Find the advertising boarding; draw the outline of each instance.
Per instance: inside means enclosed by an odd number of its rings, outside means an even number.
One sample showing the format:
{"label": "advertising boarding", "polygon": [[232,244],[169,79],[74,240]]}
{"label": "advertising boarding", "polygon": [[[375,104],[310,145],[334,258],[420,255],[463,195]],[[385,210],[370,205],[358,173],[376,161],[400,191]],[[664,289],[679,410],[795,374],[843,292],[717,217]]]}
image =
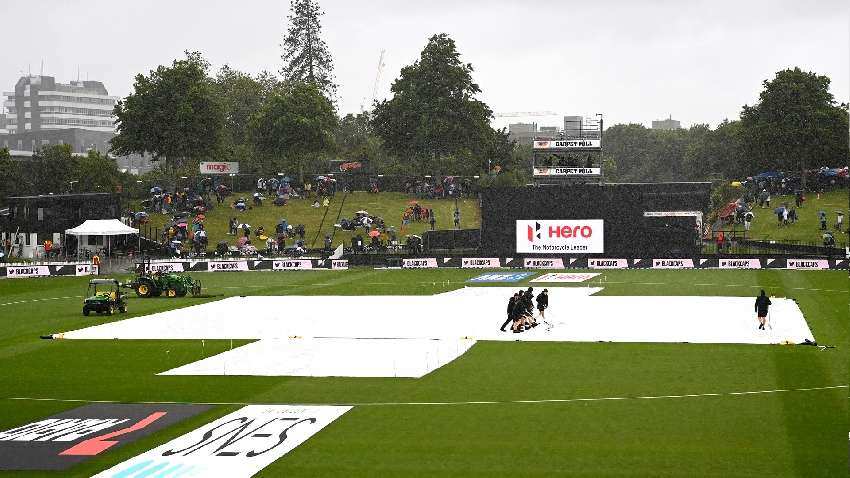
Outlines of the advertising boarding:
{"label": "advertising boarding", "polygon": [[520,253],[551,254],[584,253],[588,254],[604,252],[604,221],[600,219],[589,219],[585,220],[516,220],[516,251]]}

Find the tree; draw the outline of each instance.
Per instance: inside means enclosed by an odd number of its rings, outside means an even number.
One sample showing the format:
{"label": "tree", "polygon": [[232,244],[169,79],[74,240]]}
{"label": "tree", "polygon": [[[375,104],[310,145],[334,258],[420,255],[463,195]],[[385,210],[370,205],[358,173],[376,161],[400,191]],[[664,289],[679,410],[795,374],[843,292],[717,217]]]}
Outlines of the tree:
{"label": "tree", "polygon": [[[493,113],[486,104],[474,97],[482,91],[472,78],[473,65],[462,63],[454,41],[446,33],[432,36],[416,62],[403,68],[391,88],[394,97],[375,105],[372,125],[390,153],[409,162],[411,168],[422,172],[431,171],[445,156],[464,157],[475,156],[482,157],[492,139],[492,128],[488,125]],[[448,173],[454,171],[437,171],[437,173]],[[478,170],[484,169],[479,162]]]}
{"label": "tree", "polygon": [[306,82],[314,85],[328,98],[335,98],[337,86],[334,82],[333,69],[333,60],[326,44],[321,37],[321,26],[320,17],[324,14],[315,0],[292,0],[288,17],[289,27],[282,45],[283,50],[282,59],[284,63],[280,73],[287,82]]}
{"label": "tree", "polygon": [[251,124],[251,135],[255,149],[270,159],[270,164],[280,171],[289,168],[296,168],[302,181],[305,167],[310,161],[318,159],[321,154],[330,151],[333,147],[333,134],[338,120],[333,106],[328,98],[313,84],[298,82],[283,85],[274,91],[253,118]]}
{"label": "tree", "polygon": [[759,101],[753,106],[744,106],[741,115],[741,137],[743,149],[750,163],[751,173],[767,170],[802,170],[827,166],[835,167],[845,165],[848,157],[848,112],[846,104],[838,104],[829,90],[830,81],[828,77],[794,68],[777,72],[773,80],[763,82],[764,89],[759,96]]}
{"label": "tree", "polygon": [[75,191],[92,192],[113,192],[117,191],[118,187],[122,182],[121,174],[118,170],[115,161],[95,150],[90,150],[86,156],[75,158],[75,167],[71,175],[77,182],[74,187]]}
{"label": "tree", "polygon": [[114,111],[118,135],[111,141],[113,153],[120,155],[151,153],[157,159],[164,156],[172,168],[179,167],[185,162],[191,162],[214,156],[219,147],[224,124],[224,109],[217,100],[213,83],[207,74],[209,65],[198,52],[186,52],[186,59],[174,60],[171,67],[160,66],[147,76],[140,74],[136,76],[133,93],[117,104]]}
{"label": "tree", "polygon": [[252,115],[259,109],[271,93],[278,85],[278,80],[270,73],[265,71],[255,76],[233,69],[224,64],[219,70],[214,80],[216,95],[222,105],[224,117],[224,140],[226,145],[231,146],[249,144],[248,132]]}

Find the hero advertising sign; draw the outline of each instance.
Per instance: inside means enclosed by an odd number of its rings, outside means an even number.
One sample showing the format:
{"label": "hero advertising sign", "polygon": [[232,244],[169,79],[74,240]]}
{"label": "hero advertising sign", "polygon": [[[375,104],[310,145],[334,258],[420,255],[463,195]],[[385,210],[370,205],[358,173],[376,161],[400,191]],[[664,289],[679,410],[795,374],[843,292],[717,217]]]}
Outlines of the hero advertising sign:
{"label": "hero advertising sign", "polygon": [[516,251],[520,253],[553,254],[576,253],[604,253],[604,234],[603,227],[604,221],[600,219],[591,219],[589,220],[516,220]]}

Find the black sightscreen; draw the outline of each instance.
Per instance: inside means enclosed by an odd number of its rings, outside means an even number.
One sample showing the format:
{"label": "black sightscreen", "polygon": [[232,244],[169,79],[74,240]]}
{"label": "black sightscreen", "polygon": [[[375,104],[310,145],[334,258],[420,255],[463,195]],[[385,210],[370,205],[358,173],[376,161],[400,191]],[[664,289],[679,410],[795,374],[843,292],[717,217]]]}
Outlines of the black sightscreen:
{"label": "black sightscreen", "polygon": [[699,235],[694,217],[645,217],[644,212],[699,211],[706,215],[710,204],[710,183],[662,183],[658,184],[621,184],[550,186],[488,189],[481,192],[481,252],[502,255],[516,254],[516,220],[529,220],[603,219],[604,223],[604,254],[595,254],[610,257],[653,257],[686,256],[699,253]]}

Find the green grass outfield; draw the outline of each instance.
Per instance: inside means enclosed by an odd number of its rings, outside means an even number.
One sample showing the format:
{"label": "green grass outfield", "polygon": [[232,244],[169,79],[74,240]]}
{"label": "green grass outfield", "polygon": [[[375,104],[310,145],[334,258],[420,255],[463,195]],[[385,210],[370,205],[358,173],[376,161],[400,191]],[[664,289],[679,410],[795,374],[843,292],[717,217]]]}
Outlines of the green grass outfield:
{"label": "green grass outfield", "polygon": [[[628,270],[605,272],[604,295],[721,295],[752,296],[760,289],[797,299],[817,340],[838,346],[825,352],[813,347],[738,345],[480,342],[462,357],[420,379],[158,376],[154,374],[230,348],[229,341],[110,341],[39,340],[38,335],[90,326],[106,319],[80,314],[86,278],[0,280],[0,429],[8,429],[82,404],[78,402],[15,400],[11,397],[91,400],[262,403],[362,403],[262,472],[262,476],[445,476],[472,477],[517,476],[846,476],[848,469],[848,390],[843,388],[802,391],[794,389],[842,386],[848,384],[848,280],[846,271],[670,271]],[[258,272],[201,275],[211,295],[431,294],[457,288],[481,270],[384,270],[356,269],[348,271]],[[7,476],[88,476],[167,441],[237,407],[225,405],[62,472],[1,474]],[[130,317],[215,299],[130,299]],[[721,395],[672,398],[516,403],[511,401],[700,394]],[[411,402],[462,402],[495,401],[500,403],[425,405],[400,404]],[[779,390],[784,392],[732,395],[727,392]],[[500,326],[503,317],[493,317],[493,328]],[[652,311],[634,311],[636,320]]]}

